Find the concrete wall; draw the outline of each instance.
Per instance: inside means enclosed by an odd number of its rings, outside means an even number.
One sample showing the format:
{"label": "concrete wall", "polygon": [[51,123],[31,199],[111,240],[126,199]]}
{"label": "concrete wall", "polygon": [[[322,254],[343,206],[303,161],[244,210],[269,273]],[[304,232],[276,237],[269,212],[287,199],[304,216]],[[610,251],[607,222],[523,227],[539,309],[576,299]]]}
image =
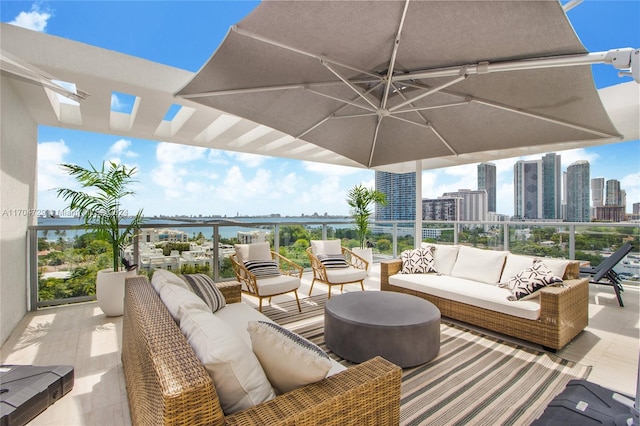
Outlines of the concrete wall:
{"label": "concrete wall", "polygon": [[27,311],[28,290],[27,273],[27,227],[37,222],[34,212],[36,207],[37,151],[37,124],[14,91],[9,78],[2,76],[0,80],[0,194],[0,342],[4,342]]}

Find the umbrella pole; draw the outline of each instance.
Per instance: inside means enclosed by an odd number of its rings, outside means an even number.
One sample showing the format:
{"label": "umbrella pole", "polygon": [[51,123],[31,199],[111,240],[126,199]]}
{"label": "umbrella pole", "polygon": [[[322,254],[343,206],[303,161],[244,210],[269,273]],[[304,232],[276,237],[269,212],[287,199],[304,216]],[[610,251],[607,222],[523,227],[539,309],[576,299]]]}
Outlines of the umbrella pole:
{"label": "umbrella pole", "polygon": [[414,248],[419,248],[422,241],[422,163],[419,159],[416,162],[415,180],[416,184],[415,192],[416,190],[415,211],[415,221],[414,244]]}

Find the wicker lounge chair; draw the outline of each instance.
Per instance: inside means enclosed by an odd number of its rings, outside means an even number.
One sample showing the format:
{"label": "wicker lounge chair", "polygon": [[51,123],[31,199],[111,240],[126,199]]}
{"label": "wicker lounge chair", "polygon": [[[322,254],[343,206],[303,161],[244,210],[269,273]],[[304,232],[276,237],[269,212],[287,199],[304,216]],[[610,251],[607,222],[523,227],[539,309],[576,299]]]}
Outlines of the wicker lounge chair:
{"label": "wicker lounge chair", "polygon": [[[259,298],[259,311],[262,311],[262,302],[264,298],[268,298],[270,303],[272,296],[294,292],[299,311],[301,311],[297,290],[300,286],[303,268],[292,261],[270,249],[269,242],[250,244],[235,244],[236,253],[230,257],[235,274],[242,287],[242,292],[255,297]],[[275,266],[268,265],[268,261],[275,262]]]}
{"label": "wicker lounge chair", "polygon": [[[328,287],[328,298],[331,298],[331,287],[340,285],[341,292],[345,284],[359,284],[364,292],[364,286],[363,282],[367,275],[368,262],[348,249],[340,245],[340,240],[311,240],[311,246],[306,251],[309,257],[314,276],[312,282],[309,293],[310,296],[316,281],[326,284]],[[335,263],[335,255],[340,255],[339,261],[343,261],[342,266]],[[331,255],[333,259],[324,260],[323,255]]]}

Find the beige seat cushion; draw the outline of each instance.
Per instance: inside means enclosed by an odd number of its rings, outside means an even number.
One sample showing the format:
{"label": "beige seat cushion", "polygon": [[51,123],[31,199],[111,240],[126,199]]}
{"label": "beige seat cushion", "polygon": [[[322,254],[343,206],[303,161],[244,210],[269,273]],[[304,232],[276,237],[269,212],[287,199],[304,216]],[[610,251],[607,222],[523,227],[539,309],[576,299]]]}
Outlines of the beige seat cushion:
{"label": "beige seat cushion", "polygon": [[288,292],[299,288],[301,283],[299,278],[297,277],[286,275],[280,275],[275,277],[266,277],[257,279],[256,282],[259,289],[259,294],[262,296],[266,296],[280,294]]}
{"label": "beige seat cushion", "polygon": [[352,267],[346,268],[326,269],[327,279],[332,283],[347,283],[359,281],[365,279],[367,275],[367,271],[363,269],[359,269]]}

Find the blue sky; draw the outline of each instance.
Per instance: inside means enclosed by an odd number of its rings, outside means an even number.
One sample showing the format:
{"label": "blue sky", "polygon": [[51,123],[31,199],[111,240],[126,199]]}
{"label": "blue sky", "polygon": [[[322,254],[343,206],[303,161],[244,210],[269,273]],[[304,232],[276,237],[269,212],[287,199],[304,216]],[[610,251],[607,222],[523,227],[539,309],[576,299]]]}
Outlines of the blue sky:
{"label": "blue sky", "polygon": [[[64,201],[57,200],[51,188],[74,185],[69,178],[60,172],[58,164],[68,162],[84,165],[112,160],[139,168],[136,198],[128,200],[128,209],[144,208],[146,215],[170,214],[249,215],[280,213],[284,215],[348,214],[345,193],[355,184],[374,185],[374,171],[215,150],[46,127],[40,127],[39,134],[38,208],[59,210],[65,207]],[[229,27],[239,21],[256,6],[258,2],[240,1],[12,1],[3,0],[0,4],[0,17],[2,21],[132,55],[195,72],[204,64],[223,39]],[[623,47],[640,47],[640,0],[586,0],[567,14],[578,36],[589,51],[594,52]],[[631,203],[640,202],[640,140],[591,148],[560,152],[563,171],[575,160],[588,160],[591,165],[591,177],[621,180],[621,186],[627,193],[627,211],[631,211]],[[463,188],[476,189],[476,164],[423,172],[423,198],[433,198]],[[539,159],[541,155],[494,161],[498,169],[498,212],[513,214],[513,164],[520,159]],[[598,89],[630,80],[620,77],[612,66],[594,65],[594,81]],[[127,109],[127,98],[112,100]]]}

